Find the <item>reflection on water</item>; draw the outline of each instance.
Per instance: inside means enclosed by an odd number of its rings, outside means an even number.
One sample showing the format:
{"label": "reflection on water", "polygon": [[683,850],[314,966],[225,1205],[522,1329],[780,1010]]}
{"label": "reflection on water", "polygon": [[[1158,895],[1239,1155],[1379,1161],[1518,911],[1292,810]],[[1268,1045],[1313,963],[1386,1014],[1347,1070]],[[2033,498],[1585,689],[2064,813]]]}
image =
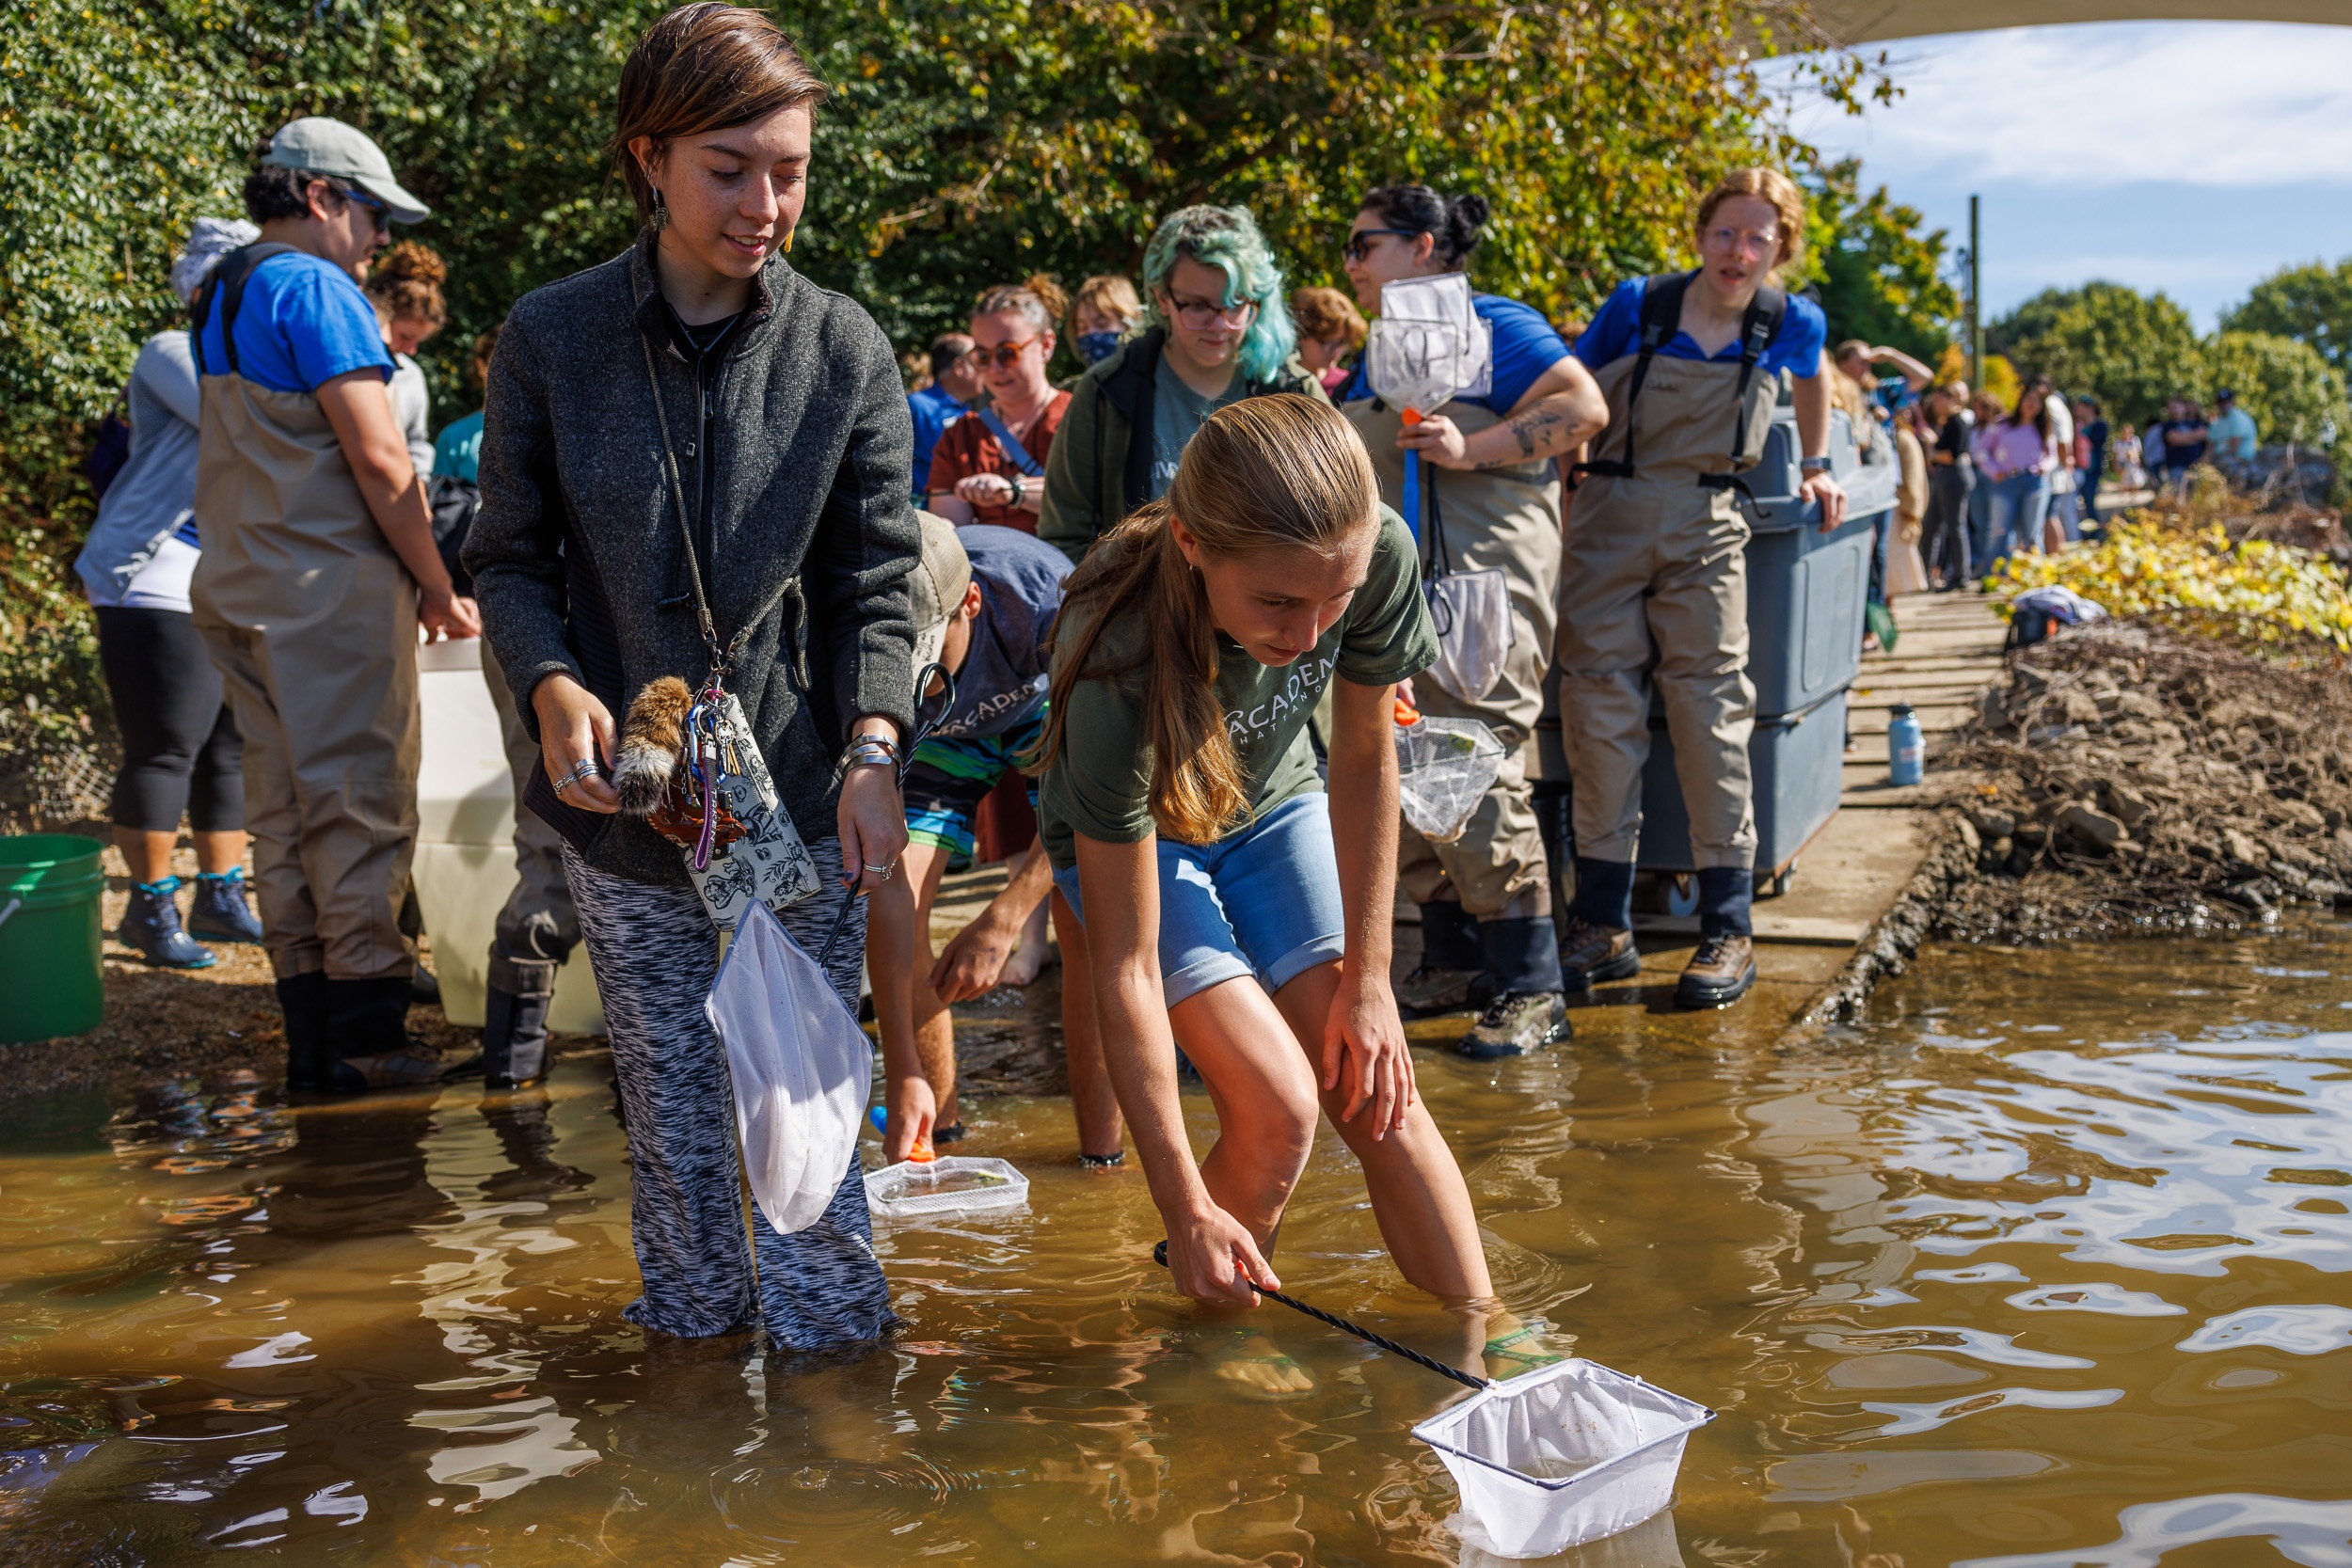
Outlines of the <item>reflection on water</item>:
{"label": "reflection on water", "polygon": [[[973,1152],[1010,1157],[1033,1180],[1027,1210],[882,1232],[909,1337],[878,1355],[768,1357],[751,1341],[651,1343],[618,1314],[637,1288],[627,1239],[626,1149],[599,1059],[566,1060],[547,1089],[485,1097],[478,1088],[290,1111],[253,1082],[165,1084],[124,1105],[67,1099],[0,1108],[0,1560],[34,1562],[771,1563],[1493,1562],[1449,1531],[1453,1486],[1406,1429],[1453,1397],[1445,1384],[1270,1307],[1266,1329],[1317,1386],[1284,1402],[1248,1402],[1215,1373],[1231,1331],[1194,1322],[1148,1259],[1159,1230],[1138,1174],[1082,1172],[1039,1030],[1000,1000],[971,1022]],[[1423,1053],[1422,1087],[1471,1175],[1509,1305],[1556,1324],[1580,1351],[1722,1411],[1692,1442],[1673,1515],[1560,1560],[1584,1566],[1970,1562],[1979,1568],[2352,1562],[2352,928],[2319,924],[2231,942],[2042,953],[1938,952],[1881,996],[1871,1022],[1796,1053],[1742,1036],[1738,1013],[1678,1022],[1596,1007],[1574,1048],[1533,1061],[1479,1067]],[[1284,1275],[1295,1293],[1436,1349],[1449,1323],[1395,1280],[1342,1146],[1325,1138],[1285,1235]]]}

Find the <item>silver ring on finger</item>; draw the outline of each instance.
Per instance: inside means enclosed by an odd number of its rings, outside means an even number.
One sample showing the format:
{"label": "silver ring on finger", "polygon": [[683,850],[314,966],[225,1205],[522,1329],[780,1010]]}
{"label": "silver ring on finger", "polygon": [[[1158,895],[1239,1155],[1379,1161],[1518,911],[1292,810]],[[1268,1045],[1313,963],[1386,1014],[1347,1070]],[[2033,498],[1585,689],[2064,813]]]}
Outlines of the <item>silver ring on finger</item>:
{"label": "silver ring on finger", "polygon": [[603,772],[600,765],[594,757],[584,758],[574,764],[567,775],[568,782],[576,784],[599,776]]}

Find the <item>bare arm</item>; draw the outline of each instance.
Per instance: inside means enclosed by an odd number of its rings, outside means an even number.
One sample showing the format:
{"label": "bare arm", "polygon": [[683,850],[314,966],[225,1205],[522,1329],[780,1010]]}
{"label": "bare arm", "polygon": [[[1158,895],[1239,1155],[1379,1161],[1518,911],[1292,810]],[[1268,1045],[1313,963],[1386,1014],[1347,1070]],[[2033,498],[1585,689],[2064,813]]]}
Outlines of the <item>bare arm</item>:
{"label": "bare arm", "polygon": [[1132,1132],[1153,1200],[1168,1230],[1169,1264],[1178,1291],[1196,1300],[1256,1303],[1256,1294],[1236,1275],[1278,1288],[1280,1283],[1244,1226],[1216,1207],[1200,1178],[1184,1125],[1171,1032],[1158,958],[1159,898],[1155,840],[1113,845],[1078,834],[1075,850],[1090,957],[1090,976],[1104,1059],[1119,1103]]}
{"label": "bare arm", "polygon": [[1923,362],[1892,346],[1876,346],[1867,350],[1867,358],[1871,364],[1888,364],[1894,366],[1904,378],[1909,388],[1916,393],[1933,383],[1934,372]]}
{"label": "bare arm", "polygon": [[1423,451],[1437,465],[1454,469],[1483,469],[1547,460],[1571,451],[1600,433],[1607,421],[1607,404],[1589,371],[1574,356],[1565,356],[1537,378],[1501,422],[1472,435],[1462,433],[1453,420],[1440,414],[1406,427],[1398,438],[1401,450]]}
{"label": "bare arm", "polygon": [[1351,1067],[1343,1119],[1353,1119],[1370,1103],[1375,1138],[1399,1127],[1417,1096],[1410,1055],[1389,978],[1399,810],[1392,687],[1365,687],[1342,679],[1335,686],[1329,776],[1345,784],[1330,792],[1328,801],[1343,898],[1345,942],[1341,983],[1323,1042],[1322,1086],[1327,1092],[1339,1086],[1343,1064]]}
{"label": "bare arm", "polygon": [[985,911],[946,943],[929,976],[929,984],[942,1002],[950,1004],[981,996],[995,987],[1005,963],[1019,947],[1023,926],[1052,890],[1052,866],[1041,842],[1038,844]]}
{"label": "bare arm", "polygon": [[977,513],[972,504],[951,490],[943,491],[936,490],[927,493],[926,503],[927,510],[959,527],[969,525],[977,521]]}
{"label": "bare arm", "polygon": [[929,1141],[936,1110],[935,1097],[920,1061],[914,1023],[914,966],[920,947],[920,911],[913,879],[901,875],[885,881],[868,895],[867,963],[884,1066],[886,1118],[883,1153],[890,1164],[904,1160],[918,1141]]}
{"label": "bare arm", "polygon": [[[1812,375],[1795,377],[1793,400],[1802,452],[1804,458],[1819,458],[1827,455],[1833,402],[1829,375],[1832,369],[1825,350]],[[1845,520],[1846,498],[1841,485],[1825,470],[1805,474],[1798,491],[1799,500],[1819,500],[1822,512],[1821,531],[1833,531]]]}
{"label": "bare arm", "polygon": [[473,600],[456,597],[433,539],[430,515],[405,437],[396,419],[381,375],[374,369],[362,369],[322,382],[314,393],[334,432],[372,516],[420,588],[419,621],[433,636],[475,637],[481,635],[481,619]]}

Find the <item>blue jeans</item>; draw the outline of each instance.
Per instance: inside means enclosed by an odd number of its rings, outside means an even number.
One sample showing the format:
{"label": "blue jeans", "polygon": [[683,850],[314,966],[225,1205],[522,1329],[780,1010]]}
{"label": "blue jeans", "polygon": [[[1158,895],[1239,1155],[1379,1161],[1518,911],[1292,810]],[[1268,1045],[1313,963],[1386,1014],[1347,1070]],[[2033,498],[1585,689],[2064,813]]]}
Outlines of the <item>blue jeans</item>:
{"label": "blue jeans", "polygon": [[1985,497],[1985,524],[1981,541],[1989,553],[1988,572],[1999,571],[2010,553],[2039,548],[2042,529],[2051,497],[2048,476],[2026,470],[1979,487],[1979,494]]}
{"label": "blue jeans", "polygon": [[[1170,1006],[1229,979],[1256,975],[1270,995],[1311,968],[1344,957],[1344,918],[1327,796],[1316,791],[1289,799],[1249,825],[1204,847],[1157,839],[1160,923],[1158,949],[1166,1003]],[[1056,871],[1055,882],[1084,924],[1077,871],[1074,867]]]}

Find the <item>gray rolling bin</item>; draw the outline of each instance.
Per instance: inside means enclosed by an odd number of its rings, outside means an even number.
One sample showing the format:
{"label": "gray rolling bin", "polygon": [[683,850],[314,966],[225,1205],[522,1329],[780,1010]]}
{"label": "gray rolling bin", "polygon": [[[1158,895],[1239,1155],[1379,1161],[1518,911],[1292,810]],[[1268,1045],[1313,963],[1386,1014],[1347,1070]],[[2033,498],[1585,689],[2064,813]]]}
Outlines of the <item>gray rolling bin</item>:
{"label": "gray rolling bin", "polygon": [[[1751,679],[1756,690],[1756,718],[1750,748],[1758,843],[1755,869],[1777,890],[1802,848],[1834,816],[1841,795],[1847,691],[1858,673],[1867,591],[1877,520],[1894,508],[1896,474],[1893,463],[1859,464],[1845,414],[1833,412],[1833,471],[1850,496],[1848,521],[1833,533],[1820,532],[1819,508],[1796,503],[1799,445],[1784,382],[1784,396],[1757,468],[1749,476],[1760,518],[1747,550]],[[1689,826],[1662,708],[1653,704],[1638,866],[1652,872],[1692,871]]]}

